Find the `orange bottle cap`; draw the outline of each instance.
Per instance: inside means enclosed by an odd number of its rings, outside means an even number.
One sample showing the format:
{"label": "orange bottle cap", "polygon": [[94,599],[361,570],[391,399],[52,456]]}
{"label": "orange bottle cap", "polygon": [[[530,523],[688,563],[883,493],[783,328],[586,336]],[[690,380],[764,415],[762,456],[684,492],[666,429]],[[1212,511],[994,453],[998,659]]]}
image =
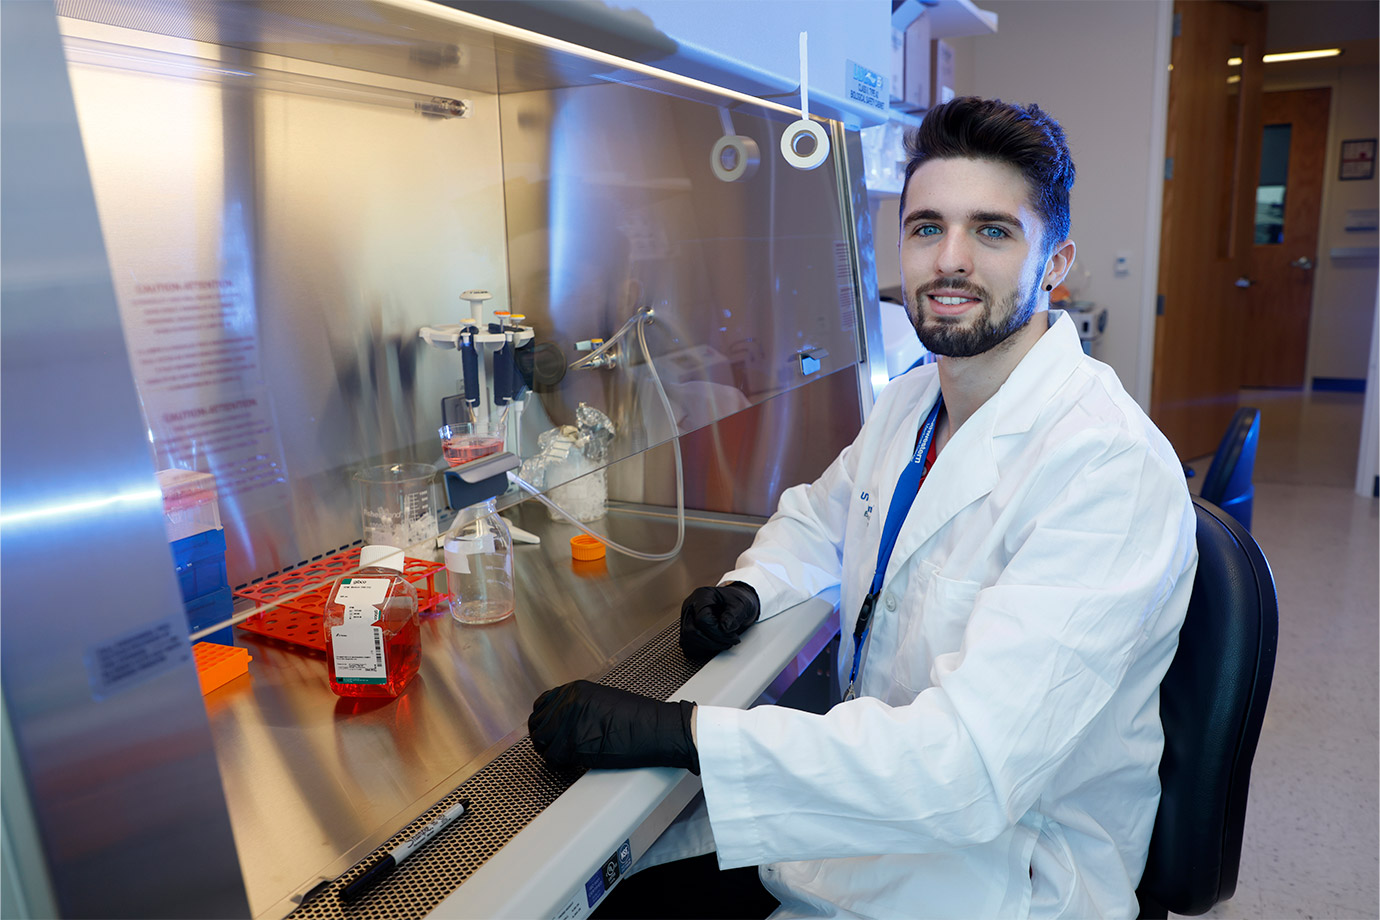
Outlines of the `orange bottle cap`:
{"label": "orange bottle cap", "polygon": [[570,542],[573,559],[581,561],[590,561],[604,558],[606,553],[605,543],[584,533],[571,538]]}

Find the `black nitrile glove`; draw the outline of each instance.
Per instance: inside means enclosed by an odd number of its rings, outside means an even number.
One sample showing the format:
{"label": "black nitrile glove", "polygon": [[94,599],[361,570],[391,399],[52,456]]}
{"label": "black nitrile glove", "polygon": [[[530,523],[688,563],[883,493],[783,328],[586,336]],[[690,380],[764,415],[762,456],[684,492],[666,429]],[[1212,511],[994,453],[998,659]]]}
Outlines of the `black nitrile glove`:
{"label": "black nitrile glove", "polygon": [[758,620],[760,609],[758,596],[751,586],[739,581],[718,587],[701,587],[694,590],[683,602],[680,623],[680,644],[685,653],[693,657],[710,656],[739,643],[738,637]]}
{"label": "black nitrile glove", "polygon": [[535,702],[527,724],[535,751],[554,765],[580,765],[597,768],[626,768],[648,766],[667,766],[685,768],[699,775],[698,754],[692,739],[691,718],[696,704],[688,701],[667,702],[580,679],[544,693]]}

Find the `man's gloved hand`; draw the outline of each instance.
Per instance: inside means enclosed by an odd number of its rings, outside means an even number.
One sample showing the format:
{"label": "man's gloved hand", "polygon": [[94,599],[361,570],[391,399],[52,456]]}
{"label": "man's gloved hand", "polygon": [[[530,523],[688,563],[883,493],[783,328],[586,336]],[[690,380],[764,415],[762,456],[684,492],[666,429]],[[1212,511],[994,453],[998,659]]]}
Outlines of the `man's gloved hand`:
{"label": "man's gloved hand", "polygon": [[579,679],[546,692],[536,700],[527,724],[535,751],[554,765],[580,765],[598,768],[626,768],[646,766],[668,766],[684,768],[699,775],[699,758],[692,739],[691,718],[696,705],[690,701],[664,702],[641,695]]}
{"label": "man's gloved hand", "polygon": [[683,601],[680,624],[680,644],[686,654],[695,657],[710,656],[739,643],[740,635],[758,620],[760,609],[758,596],[751,586],[739,581],[718,587],[702,587],[696,589]]}

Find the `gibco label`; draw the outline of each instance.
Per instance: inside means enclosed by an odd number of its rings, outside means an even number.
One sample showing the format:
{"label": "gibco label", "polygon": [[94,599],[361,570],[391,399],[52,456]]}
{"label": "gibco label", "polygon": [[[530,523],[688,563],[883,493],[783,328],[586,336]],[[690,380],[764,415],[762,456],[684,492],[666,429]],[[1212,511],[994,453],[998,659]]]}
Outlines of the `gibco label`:
{"label": "gibco label", "polygon": [[342,578],[334,599],[345,607],[344,618],[346,622],[359,621],[371,623],[379,618],[381,606],[385,601],[391,580],[386,578]]}
{"label": "gibco label", "polygon": [[344,605],[344,623],[331,629],[332,654],[336,681],[342,684],[383,684],[388,680],[382,628],[372,625],[380,617],[380,608],[386,599],[391,580],[387,578],[360,578],[341,578],[334,600]]}

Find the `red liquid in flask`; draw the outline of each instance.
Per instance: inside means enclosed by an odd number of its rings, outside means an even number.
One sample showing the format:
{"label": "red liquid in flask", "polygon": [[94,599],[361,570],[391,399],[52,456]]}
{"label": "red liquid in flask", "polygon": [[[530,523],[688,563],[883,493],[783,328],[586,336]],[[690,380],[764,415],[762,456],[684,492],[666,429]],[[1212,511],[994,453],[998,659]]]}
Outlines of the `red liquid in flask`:
{"label": "red liquid in flask", "polygon": [[381,567],[365,567],[355,574],[338,579],[326,606],[324,622],[330,686],[333,692],[344,697],[393,698],[402,693],[418,671],[420,663],[420,633],[416,589],[396,571]]}
{"label": "red liquid in flask", "polygon": [[443,454],[451,466],[458,466],[502,450],[504,438],[496,436],[460,435],[443,441]]}

